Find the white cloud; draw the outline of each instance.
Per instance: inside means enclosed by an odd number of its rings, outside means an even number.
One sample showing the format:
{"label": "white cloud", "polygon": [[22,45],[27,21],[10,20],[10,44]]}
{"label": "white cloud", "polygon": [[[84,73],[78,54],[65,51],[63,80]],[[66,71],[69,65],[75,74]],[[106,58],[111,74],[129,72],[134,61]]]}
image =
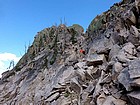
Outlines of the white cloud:
{"label": "white cloud", "polygon": [[3,66],[4,68],[4,64],[1,60],[0,63],[0,69],[4,69]]}
{"label": "white cloud", "polygon": [[0,53],[0,76],[1,78],[1,74],[6,71],[10,63],[10,61],[12,61],[13,60],[15,64],[19,61],[21,57],[17,57],[15,54],[9,53]]}
{"label": "white cloud", "polygon": [[22,57],[18,57],[14,54],[10,53],[1,53],[0,56],[0,61],[9,61],[14,60],[15,62],[20,61],[18,60]]}

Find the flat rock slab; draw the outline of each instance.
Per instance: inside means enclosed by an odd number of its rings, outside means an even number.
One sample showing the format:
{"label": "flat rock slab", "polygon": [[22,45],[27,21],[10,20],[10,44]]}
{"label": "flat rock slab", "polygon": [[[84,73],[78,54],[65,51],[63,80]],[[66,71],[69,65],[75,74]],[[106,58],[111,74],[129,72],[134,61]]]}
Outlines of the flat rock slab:
{"label": "flat rock slab", "polygon": [[58,98],[60,94],[61,93],[56,92],[58,93],[55,93],[49,97],[49,98],[45,101],[50,102]]}
{"label": "flat rock slab", "polygon": [[139,78],[140,76],[140,60],[134,60],[136,61],[131,61],[129,65],[129,70],[130,78],[134,79],[135,78]]}
{"label": "flat rock slab", "polygon": [[100,65],[104,62],[106,61],[104,54],[99,54],[101,55],[97,54],[92,54],[88,57],[87,62],[88,67],[89,66],[94,65]]}
{"label": "flat rock slab", "polygon": [[109,60],[113,59],[111,58],[114,57],[118,54],[118,53],[120,50],[121,49],[119,45],[115,44],[114,47],[113,45],[109,53]]}
{"label": "flat rock slab", "polygon": [[71,66],[66,70],[64,71],[59,81],[59,82],[61,85],[65,85],[66,82],[74,72],[74,68]]}
{"label": "flat rock slab", "polygon": [[85,62],[79,62],[76,64],[79,68],[83,68],[85,66]]}
{"label": "flat rock slab", "polygon": [[135,91],[133,92],[132,92],[128,94],[127,95],[133,105],[140,105],[140,91]]}
{"label": "flat rock slab", "polygon": [[119,83],[120,83],[125,87],[127,91],[130,91],[131,89],[130,82],[132,82],[132,80],[131,80],[128,72],[128,68],[124,68],[119,75],[118,78]]}
{"label": "flat rock slab", "polygon": [[130,84],[131,86],[136,87],[140,87],[140,78],[136,79],[134,79]]}

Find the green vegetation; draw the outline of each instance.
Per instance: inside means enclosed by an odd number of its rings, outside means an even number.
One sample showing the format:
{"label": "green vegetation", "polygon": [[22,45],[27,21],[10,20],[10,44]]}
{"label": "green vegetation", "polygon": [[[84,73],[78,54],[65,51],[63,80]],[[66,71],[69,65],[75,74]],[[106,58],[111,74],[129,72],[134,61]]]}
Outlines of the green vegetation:
{"label": "green vegetation", "polygon": [[55,64],[53,63],[57,60],[56,59],[58,53],[56,49],[55,48],[52,58],[50,60],[50,65]]}
{"label": "green vegetation", "polygon": [[51,66],[55,61],[58,53],[57,49],[58,49],[57,43],[58,41],[58,35],[57,33],[53,42],[53,44],[50,49],[53,49],[54,51],[53,55],[50,61]]}
{"label": "green vegetation", "polygon": [[16,72],[20,71],[21,69],[17,64],[14,69],[15,69]]}
{"label": "green vegetation", "polygon": [[78,40],[74,37],[78,34],[72,27],[70,30],[72,34],[70,41],[73,43],[71,44],[75,44],[77,41]]}
{"label": "green vegetation", "polygon": [[68,28],[71,29],[72,28],[78,32],[84,32],[84,28],[78,24],[74,24]]}
{"label": "green vegetation", "polygon": [[103,24],[107,23],[106,22],[106,16],[104,15],[100,15],[102,16],[97,16],[91,23],[89,27],[90,31],[92,32],[96,31],[101,28],[102,28]]}
{"label": "green vegetation", "polygon": [[49,36],[51,40],[55,37],[54,36],[55,31],[52,27],[49,32]]}
{"label": "green vegetation", "polygon": [[44,60],[44,67],[48,67],[48,62],[47,55]]}
{"label": "green vegetation", "polygon": [[58,35],[56,35],[53,41],[53,43],[51,47],[49,48],[51,49],[57,47],[57,39]]}
{"label": "green vegetation", "polygon": [[43,40],[42,36],[40,36],[39,41],[39,50],[42,46],[43,48]]}
{"label": "green vegetation", "polygon": [[64,97],[69,97],[70,95],[70,94],[67,90],[64,94]]}

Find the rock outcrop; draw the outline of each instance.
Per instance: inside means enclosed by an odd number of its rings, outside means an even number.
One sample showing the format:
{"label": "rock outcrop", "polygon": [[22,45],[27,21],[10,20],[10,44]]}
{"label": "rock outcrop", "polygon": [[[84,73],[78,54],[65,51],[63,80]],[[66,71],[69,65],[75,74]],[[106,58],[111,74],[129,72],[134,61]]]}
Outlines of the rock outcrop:
{"label": "rock outcrop", "polygon": [[33,43],[28,49],[27,53],[23,56],[15,67],[11,70],[3,73],[0,82],[0,105],[139,105],[140,101],[140,34],[140,0],[123,0],[122,2],[114,4],[110,9],[102,14],[97,16],[91,23],[85,33],[83,29],[80,25],[75,24],[72,26],[68,27],[61,23],[59,26],[54,26],[45,29],[41,31],[36,35]]}

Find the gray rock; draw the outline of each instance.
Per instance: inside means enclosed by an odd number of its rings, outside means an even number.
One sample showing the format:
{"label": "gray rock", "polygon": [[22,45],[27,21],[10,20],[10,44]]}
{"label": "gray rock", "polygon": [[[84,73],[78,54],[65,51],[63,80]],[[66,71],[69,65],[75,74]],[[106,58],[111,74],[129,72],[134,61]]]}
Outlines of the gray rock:
{"label": "gray rock", "polygon": [[137,79],[133,79],[132,83],[131,81],[130,84],[133,88],[134,87],[140,87],[140,78],[135,78]]}
{"label": "gray rock", "polygon": [[89,54],[92,54],[96,52],[99,54],[108,54],[108,51],[112,48],[113,44],[112,40],[110,39],[104,38],[106,37],[102,37],[98,39],[96,39],[94,40],[94,44],[92,44],[91,48],[89,50]]}
{"label": "gray rock", "polygon": [[130,30],[133,35],[138,38],[140,34],[138,29],[134,26],[132,25]]}
{"label": "gray rock", "polygon": [[130,76],[128,72],[128,68],[124,68],[121,72],[118,77],[118,82],[122,84],[125,88],[127,91],[131,91],[132,89],[130,85],[130,83],[132,80],[131,81]]}
{"label": "gray rock", "polygon": [[138,52],[140,52],[140,46],[138,46],[137,49]]}
{"label": "gray rock", "polygon": [[116,62],[113,66],[114,73],[118,73],[122,71],[123,68],[121,63],[120,62]]}
{"label": "gray rock", "polygon": [[132,25],[136,24],[136,18],[133,12],[134,11],[130,11],[128,10],[124,15],[124,19],[126,20],[127,24]]}
{"label": "gray rock", "polygon": [[49,97],[48,97],[46,101],[49,102],[50,102],[56,99],[61,95],[59,94],[58,92],[53,94]]}
{"label": "gray rock", "polygon": [[83,69],[79,69],[75,71],[75,75],[78,76],[80,82],[81,79],[81,81],[85,81],[86,79],[85,74],[85,70]]}
{"label": "gray rock", "polygon": [[112,79],[110,75],[111,74],[108,74],[104,75],[104,77],[101,82],[100,84],[109,84],[110,83]]}
{"label": "gray rock", "polygon": [[95,67],[92,72],[92,75],[94,79],[96,79],[100,77],[101,73],[101,69],[100,69],[96,67]]}
{"label": "gray rock", "polygon": [[140,12],[139,8],[140,6],[140,1],[139,0],[135,0],[135,4],[138,14]]}
{"label": "gray rock", "polygon": [[135,61],[131,61],[129,64],[129,72],[128,70],[130,77],[130,78],[134,79],[135,78],[139,78],[140,76],[140,60],[133,60]]}
{"label": "gray rock", "polygon": [[129,42],[127,43],[126,43],[124,47],[123,47],[121,51],[125,51],[124,52],[134,56],[135,54],[136,56],[137,51],[136,53],[136,49],[134,45],[130,42]]}
{"label": "gray rock", "polygon": [[112,96],[108,96],[107,98],[106,96],[105,102],[104,100],[103,104],[100,105],[126,105],[126,102],[120,99],[117,99]]}
{"label": "gray rock", "polygon": [[115,57],[118,53],[120,50],[121,49],[119,45],[115,44],[114,47],[113,45],[109,54],[109,60],[113,59],[111,58],[114,57]]}
{"label": "gray rock", "polygon": [[135,57],[136,53],[137,53],[136,50],[135,46],[130,42],[128,43],[126,43],[124,47],[120,50],[117,56],[118,61],[123,62],[129,62],[130,60],[137,59],[137,57]]}
{"label": "gray rock", "polygon": [[92,75],[92,71],[90,70],[86,70],[85,73],[86,79],[89,80],[90,80],[94,79]]}
{"label": "gray rock", "polygon": [[70,82],[71,88],[79,95],[80,95],[82,91],[82,87],[81,86],[77,80],[76,78],[72,78]]}
{"label": "gray rock", "polygon": [[139,33],[137,28],[135,26],[131,26],[130,31],[130,35],[128,37],[128,41],[132,43],[136,46],[139,46],[140,45],[139,41],[140,33]]}
{"label": "gray rock", "polygon": [[104,85],[103,88],[103,92],[107,95],[111,94],[110,93],[106,87]]}
{"label": "gray rock", "polygon": [[90,55],[87,60],[87,65],[90,66],[95,65],[93,66],[104,64],[102,63],[106,62],[106,60],[104,54],[99,54],[101,55],[97,54],[92,54],[94,55]]}
{"label": "gray rock", "polygon": [[113,103],[114,100],[115,102],[115,98],[112,96],[108,96],[105,100],[103,104],[101,105],[112,105]]}
{"label": "gray rock", "polygon": [[63,72],[62,76],[59,81],[59,82],[61,85],[65,85],[65,84],[67,81],[68,80],[71,78],[70,76],[74,75],[74,69],[71,65],[68,69]]}
{"label": "gray rock", "polygon": [[88,102],[89,98],[89,93],[87,92],[83,92],[81,96],[82,99],[81,102],[82,105],[86,104],[86,105],[90,102]]}
{"label": "gray rock", "polygon": [[95,88],[94,84],[92,83],[94,82],[89,82],[89,84],[85,90],[83,90],[89,93],[91,93]]}
{"label": "gray rock", "polygon": [[75,64],[80,68],[80,69],[84,67],[86,64],[85,62],[79,62]]}
{"label": "gray rock", "polygon": [[97,98],[97,103],[96,101],[97,105],[103,105],[103,104],[105,101],[106,97],[104,93],[100,93],[102,94],[98,96],[100,97]]}
{"label": "gray rock", "polygon": [[116,105],[127,105],[126,101],[119,99],[117,99],[113,101],[113,104]]}
{"label": "gray rock", "polygon": [[128,94],[127,95],[130,101],[133,105],[139,105],[140,101],[140,91],[134,91]]}
{"label": "gray rock", "polygon": [[100,78],[99,78],[94,91],[93,96],[94,97],[98,96],[100,94],[102,86],[100,84],[103,79],[105,72],[103,71],[101,71],[101,75]]}

